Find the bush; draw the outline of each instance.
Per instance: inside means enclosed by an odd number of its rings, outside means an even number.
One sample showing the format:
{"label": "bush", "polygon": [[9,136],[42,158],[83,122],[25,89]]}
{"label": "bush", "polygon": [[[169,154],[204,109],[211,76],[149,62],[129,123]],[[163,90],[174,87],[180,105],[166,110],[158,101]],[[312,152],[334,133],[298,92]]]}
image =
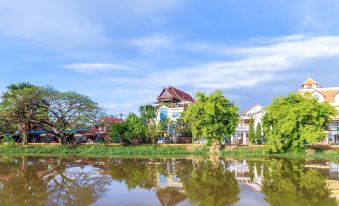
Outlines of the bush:
{"label": "bush", "polygon": [[12,136],[7,135],[6,137],[5,135],[2,141],[3,144],[6,145],[14,145],[15,143],[15,142]]}

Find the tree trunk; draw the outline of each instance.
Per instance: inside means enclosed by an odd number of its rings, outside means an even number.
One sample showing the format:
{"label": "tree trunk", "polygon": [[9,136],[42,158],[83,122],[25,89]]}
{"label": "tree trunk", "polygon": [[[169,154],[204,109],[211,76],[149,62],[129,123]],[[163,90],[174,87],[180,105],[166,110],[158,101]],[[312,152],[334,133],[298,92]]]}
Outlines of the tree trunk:
{"label": "tree trunk", "polygon": [[27,145],[28,143],[28,134],[27,133],[23,133],[22,136],[22,145]]}
{"label": "tree trunk", "polygon": [[21,134],[22,141],[22,145],[27,145],[28,143],[28,126],[24,123],[22,122],[18,124],[18,127]]}
{"label": "tree trunk", "polygon": [[65,137],[61,135],[57,135],[57,138],[60,144],[60,145],[64,145],[65,143]]}
{"label": "tree trunk", "polygon": [[220,156],[220,141],[218,140],[213,140],[212,144],[209,149],[209,156],[221,157]]}

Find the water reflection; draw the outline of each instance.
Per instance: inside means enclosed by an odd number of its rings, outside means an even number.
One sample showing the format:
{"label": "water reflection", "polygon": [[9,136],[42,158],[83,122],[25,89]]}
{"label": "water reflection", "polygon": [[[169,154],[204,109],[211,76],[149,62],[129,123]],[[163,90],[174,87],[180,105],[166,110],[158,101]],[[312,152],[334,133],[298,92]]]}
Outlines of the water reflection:
{"label": "water reflection", "polygon": [[278,159],[254,160],[221,160],[217,164],[207,160],[187,159],[129,159],[107,158],[53,157],[33,157],[29,156],[13,157],[2,156],[0,160],[0,205],[115,205],[162,205],[166,206],[183,205],[271,205],[279,206],[284,205],[338,205],[335,197],[339,187],[338,163],[314,162],[294,161]]}

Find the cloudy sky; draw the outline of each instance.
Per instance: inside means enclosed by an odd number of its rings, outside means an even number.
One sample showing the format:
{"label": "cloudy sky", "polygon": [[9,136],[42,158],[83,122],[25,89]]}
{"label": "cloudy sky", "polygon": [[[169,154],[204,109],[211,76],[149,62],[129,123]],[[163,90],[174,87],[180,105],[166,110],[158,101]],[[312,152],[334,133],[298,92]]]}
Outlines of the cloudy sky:
{"label": "cloudy sky", "polygon": [[296,90],[307,77],[311,76],[325,86],[339,86],[339,0],[256,0],[126,0],[32,0],[28,2],[16,0],[0,0],[0,92],[4,91],[6,86],[11,83],[27,81],[37,85],[50,85],[61,91],[71,90],[90,96],[107,110],[111,114],[125,113],[136,110],[139,105],[154,102],[158,94],[164,86],[171,85],[192,94],[198,91],[210,92],[216,89],[222,89],[225,95],[239,105],[242,110],[256,103],[268,105],[273,97],[287,94]]}

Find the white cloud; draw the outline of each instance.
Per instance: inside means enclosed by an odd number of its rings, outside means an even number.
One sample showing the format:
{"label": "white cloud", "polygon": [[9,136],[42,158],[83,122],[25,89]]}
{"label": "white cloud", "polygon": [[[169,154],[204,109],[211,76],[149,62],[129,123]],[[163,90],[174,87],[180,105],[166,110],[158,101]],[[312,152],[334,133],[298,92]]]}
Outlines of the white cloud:
{"label": "white cloud", "polygon": [[173,45],[172,41],[167,35],[161,34],[156,34],[150,36],[134,39],[130,41],[131,45],[138,47],[143,51],[148,52],[150,52],[159,49],[168,49],[173,47]]}
{"label": "white cloud", "polygon": [[127,66],[118,64],[100,63],[74,63],[76,64],[72,64],[64,65],[63,67],[77,72],[84,73],[103,72],[121,70],[131,70]]}
{"label": "white cloud", "polygon": [[[191,66],[163,71],[155,72],[147,75],[143,78],[129,79],[114,78],[109,80],[110,81],[140,85],[152,85],[152,87],[171,84],[177,86],[183,86],[196,89],[210,90],[217,89],[227,89],[243,87],[251,87],[263,83],[279,79],[279,74],[288,70],[294,70],[301,69],[306,61],[311,62],[317,59],[327,58],[332,57],[336,58],[339,54],[339,36],[331,36],[309,37],[302,38],[300,36],[297,38],[282,37],[278,39],[276,38],[269,42],[274,42],[260,46],[246,47],[227,49],[223,50],[237,58],[234,60],[223,60],[201,63],[197,63]],[[213,46],[205,44],[212,48]]]}

